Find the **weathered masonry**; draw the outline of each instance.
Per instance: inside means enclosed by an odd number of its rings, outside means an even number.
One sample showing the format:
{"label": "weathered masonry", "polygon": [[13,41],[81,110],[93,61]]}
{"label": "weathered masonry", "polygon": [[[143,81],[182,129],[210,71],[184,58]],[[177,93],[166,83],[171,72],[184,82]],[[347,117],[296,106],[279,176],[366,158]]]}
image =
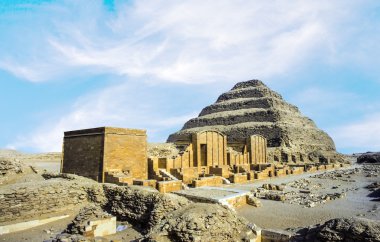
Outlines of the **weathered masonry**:
{"label": "weathered masonry", "polygon": [[267,163],[266,142],[265,137],[253,135],[244,143],[235,143],[229,144],[227,141],[227,136],[217,131],[203,131],[183,136],[174,142],[174,146],[179,150],[178,154],[172,156],[160,157],[149,156],[149,177],[158,180],[164,180],[167,176],[165,172],[169,173],[187,184],[192,184],[194,179],[211,175],[216,176],[220,176],[227,179],[235,180],[233,174],[252,170],[253,165],[263,164]]}
{"label": "weathered masonry", "polygon": [[100,182],[111,182],[122,179],[126,181],[131,181],[134,179],[147,179],[147,138],[145,130],[129,129],[105,127],[64,132],[63,159],[61,169],[61,173],[70,173],[79,175],[93,179]]}
{"label": "weathered masonry", "polygon": [[162,152],[154,153],[148,150],[146,131],[142,130],[105,127],[64,132],[63,158],[61,172],[75,174],[90,178],[100,182],[105,182],[119,184],[150,186],[162,192],[169,192],[187,188],[187,185],[195,187],[202,186],[213,186],[231,182],[238,183],[278,176],[293,174],[299,174],[307,171],[311,172],[322,169],[330,169],[325,164],[303,163],[288,163],[284,164],[268,159],[266,138],[260,135],[253,135],[248,137],[245,142],[229,143],[225,134],[217,131],[206,130],[183,135],[172,143],[160,144]]}

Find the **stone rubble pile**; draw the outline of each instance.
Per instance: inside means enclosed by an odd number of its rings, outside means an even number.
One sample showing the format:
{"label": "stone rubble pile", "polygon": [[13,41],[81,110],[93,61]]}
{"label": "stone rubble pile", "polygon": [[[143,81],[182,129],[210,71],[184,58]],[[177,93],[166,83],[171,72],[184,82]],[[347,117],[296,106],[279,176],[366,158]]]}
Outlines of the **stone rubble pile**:
{"label": "stone rubble pile", "polygon": [[337,218],[328,221],[321,225],[317,225],[306,228],[299,229],[295,229],[295,233],[290,240],[292,242],[320,242],[324,241],[339,242],[357,242],[361,241],[370,242],[376,242],[380,241],[380,222],[376,220],[372,220],[361,218]]}
{"label": "stone rubble pile", "polygon": [[366,177],[378,177],[380,174],[380,165],[374,165],[366,164],[362,166],[362,171]]}
{"label": "stone rubble pile", "polygon": [[378,189],[380,189],[380,182],[376,182],[372,183],[366,186],[366,188],[370,190],[370,191],[374,191]]}
{"label": "stone rubble pile", "polygon": [[[285,199],[285,192],[284,192],[281,190],[273,190],[265,189],[264,187],[277,188],[274,186],[264,186],[265,184],[261,187],[252,189],[251,192],[254,197],[264,199],[278,201],[284,201]],[[278,188],[284,189],[282,186]]]}
{"label": "stone rubble pile", "polygon": [[285,187],[283,186],[285,185],[269,184],[263,184],[262,187],[263,188],[267,190],[270,190],[283,191]]}
{"label": "stone rubble pile", "polygon": [[318,183],[319,184],[312,184],[312,182],[308,179],[301,179],[287,184],[287,186],[289,186],[293,188],[301,189],[311,191],[309,190],[318,189],[322,187],[322,184]]}
{"label": "stone rubble pile", "polygon": [[16,159],[4,158],[0,158],[0,177],[5,176],[11,174],[17,174],[22,173],[25,169],[26,168],[24,164],[20,161]]}
{"label": "stone rubble pile", "polygon": [[311,208],[321,204],[323,204],[329,201],[338,199],[343,198],[347,195],[344,193],[340,193],[322,194],[306,193],[302,193],[290,192],[285,194],[288,203],[301,205],[305,207]]}
{"label": "stone rubble pile", "polygon": [[211,205],[209,204],[197,203],[199,204],[192,204],[183,209],[176,210],[166,216],[153,230],[148,237],[150,241],[233,241],[250,241],[250,239],[254,239],[256,236],[245,219],[239,217],[232,211],[216,204]]}
{"label": "stone rubble pile", "polygon": [[187,199],[183,197],[168,193],[166,194],[158,193],[156,190],[145,187],[124,187],[108,184],[104,186],[104,192],[108,202],[104,205],[104,209],[122,221],[126,221],[139,227],[142,231],[147,232],[151,230],[156,224],[164,218],[167,214],[184,207],[188,206],[191,202]]}
{"label": "stone rubble pile", "polygon": [[112,215],[108,214],[109,213],[103,211],[100,207],[93,204],[89,204],[81,209],[78,214],[74,219],[71,224],[69,224],[67,229],[66,230],[67,233],[74,234],[83,234],[87,231],[85,231],[85,227],[87,226],[89,221],[95,220],[104,219],[112,217]]}

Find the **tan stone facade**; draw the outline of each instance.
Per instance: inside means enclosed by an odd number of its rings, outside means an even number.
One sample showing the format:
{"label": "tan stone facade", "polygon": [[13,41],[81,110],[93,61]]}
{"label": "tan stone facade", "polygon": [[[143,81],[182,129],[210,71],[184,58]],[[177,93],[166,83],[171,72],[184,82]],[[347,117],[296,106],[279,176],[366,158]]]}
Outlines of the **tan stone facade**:
{"label": "tan stone facade", "polygon": [[147,148],[147,139],[145,130],[127,129],[106,127],[65,132],[62,168],[62,173],[71,173],[91,178],[97,181],[119,184],[150,186],[162,192],[168,192],[180,190],[186,188],[186,184],[193,187],[208,186],[217,186],[227,182],[240,183],[288,175],[335,168],[332,164],[291,163],[282,164],[268,158],[267,149],[267,141],[263,136],[253,135],[248,138],[245,143],[228,143],[227,136],[217,131],[203,131],[191,134],[187,139],[177,141],[168,145],[176,150],[163,157],[148,155]]}
{"label": "tan stone facade", "polygon": [[128,183],[131,181],[131,178],[140,179],[148,179],[147,164],[147,139],[145,130],[128,129],[105,127],[98,128],[81,130],[65,132],[64,136],[63,153],[62,172],[75,174],[91,178],[100,182],[105,182],[106,180],[116,181]]}

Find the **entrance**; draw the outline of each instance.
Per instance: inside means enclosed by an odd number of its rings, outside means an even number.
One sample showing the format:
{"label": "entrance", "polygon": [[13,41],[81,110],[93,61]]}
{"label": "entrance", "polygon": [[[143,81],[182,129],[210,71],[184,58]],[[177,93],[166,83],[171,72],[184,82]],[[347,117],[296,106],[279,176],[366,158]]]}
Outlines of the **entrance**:
{"label": "entrance", "polygon": [[201,144],[200,147],[200,156],[201,164],[199,165],[203,166],[207,166],[207,144]]}

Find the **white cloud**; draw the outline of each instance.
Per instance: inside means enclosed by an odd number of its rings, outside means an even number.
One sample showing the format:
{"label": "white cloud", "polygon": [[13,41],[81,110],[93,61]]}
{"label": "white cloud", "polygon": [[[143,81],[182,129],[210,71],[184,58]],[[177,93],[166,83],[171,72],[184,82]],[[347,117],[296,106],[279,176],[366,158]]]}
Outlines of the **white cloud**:
{"label": "white cloud", "polygon": [[[42,37],[46,45],[41,47],[38,60],[40,64],[36,65],[36,60],[31,56],[29,61],[2,60],[0,67],[16,75],[33,81],[53,79],[69,73],[78,73],[78,67],[94,73],[108,73],[136,77],[148,76],[158,81],[166,81],[186,83],[198,83],[218,81],[242,80],[254,77],[265,78],[284,73],[294,69],[317,56],[325,56],[326,60],[337,54],[338,46],[345,44],[341,40],[352,37],[352,31],[344,31],[342,27],[348,19],[355,18],[355,10],[360,7],[360,1],[348,3],[344,1],[266,1],[195,1],[137,1],[129,5],[118,5],[117,12],[113,15],[107,15],[99,4],[88,5],[87,1],[73,3],[69,1],[64,5],[48,4],[44,7],[54,14],[66,16],[59,22],[53,17],[52,23],[54,30]],[[34,46],[20,46],[21,50],[27,52]],[[69,14],[70,10],[75,10],[76,14]]]}
{"label": "white cloud", "polygon": [[153,100],[146,100],[149,93],[138,93],[138,90],[126,84],[117,84],[96,92],[83,96],[73,105],[68,113],[62,113],[45,121],[29,133],[21,135],[13,142],[7,145],[8,148],[19,149],[28,149],[32,148],[37,151],[45,152],[52,151],[60,151],[62,146],[63,132],[66,131],[93,127],[110,126],[146,129],[148,133],[148,139],[156,142],[158,141],[163,142],[167,139],[167,134],[162,132],[177,126],[180,127],[184,122],[196,115],[195,113],[175,116],[176,114],[168,114],[159,108],[160,103]]}
{"label": "white cloud", "polygon": [[[108,74],[122,76],[126,81],[122,84],[108,87],[104,90],[88,94],[76,101],[68,113],[59,113],[28,134],[21,136],[9,145],[17,148],[34,147],[42,151],[60,150],[63,131],[67,130],[108,125],[149,129],[154,139],[161,139],[161,132],[170,126],[179,125],[195,114],[191,111],[187,114],[162,113],[153,99],[143,99],[129,85],[147,79],[154,83],[170,82],[179,83],[232,82],[256,78],[269,80],[273,76],[291,73],[316,60],[336,65],[347,62],[376,67],[380,64],[375,49],[380,31],[372,31],[363,36],[361,30],[363,25],[376,30],[378,21],[370,22],[360,15],[376,1],[351,1],[259,1],[229,0],[159,1],[140,0],[127,5],[116,5],[116,13],[107,14],[98,1],[69,1],[48,3],[34,8],[30,18],[23,19],[25,14],[21,15],[18,25],[0,24],[0,68],[24,79],[35,82],[48,81],[86,74]],[[351,94],[339,94],[316,87],[308,89],[297,97],[295,104],[304,103],[316,112],[344,106],[343,100],[352,98]],[[338,147],[342,142],[343,130],[336,133]],[[19,25],[25,25],[25,21],[30,21],[26,28],[18,30]],[[363,57],[356,61],[355,56]],[[352,51],[348,54],[346,46]]]}
{"label": "white cloud", "polygon": [[335,141],[337,145],[343,149],[352,150],[356,152],[375,151],[380,151],[380,113],[374,113],[360,120],[346,124],[340,127],[331,129],[331,134]]}

